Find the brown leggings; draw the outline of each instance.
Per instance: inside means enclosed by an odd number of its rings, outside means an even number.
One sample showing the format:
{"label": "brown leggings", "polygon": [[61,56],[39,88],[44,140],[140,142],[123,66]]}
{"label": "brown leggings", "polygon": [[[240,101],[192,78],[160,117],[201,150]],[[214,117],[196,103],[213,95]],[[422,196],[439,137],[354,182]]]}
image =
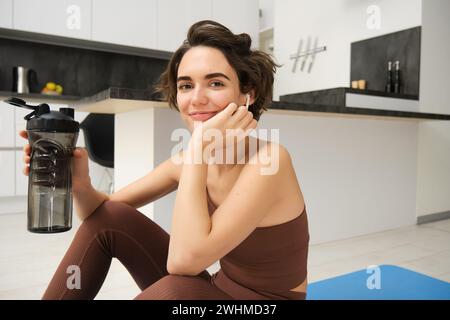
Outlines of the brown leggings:
{"label": "brown leggings", "polygon": [[[205,270],[197,276],[187,276],[169,275],[166,268],[169,243],[169,234],[150,219],[129,205],[120,202],[106,201],[93,212],[81,225],[42,298],[47,299],[91,299],[95,298],[105,279],[113,257],[117,258],[126,268],[142,291],[135,299],[169,300],[174,299],[189,299],[196,300],[219,299],[233,299],[229,295],[219,289],[212,283],[210,274]],[[72,276],[71,266],[79,266],[80,288],[68,288],[68,278]]]}

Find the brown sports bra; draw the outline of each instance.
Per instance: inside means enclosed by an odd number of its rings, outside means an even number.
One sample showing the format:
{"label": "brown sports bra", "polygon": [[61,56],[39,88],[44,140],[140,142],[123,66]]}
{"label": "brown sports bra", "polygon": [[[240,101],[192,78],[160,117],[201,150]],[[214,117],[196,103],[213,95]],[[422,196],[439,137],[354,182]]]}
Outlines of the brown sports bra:
{"label": "brown sports bra", "polygon": [[[303,212],[295,218],[287,222],[272,226],[256,228],[247,238],[220,260],[221,270],[217,273],[225,273],[217,278],[227,278],[235,283],[272,299],[301,299],[306,294],[289,290],[300,285],[307,278],[307,263],[309,240],[308,222],[305,207]],[[207,193],[209,211],[211,215],[215,211],[216,207]],[[223,286],[230,287],[224,283]],[[220,283],[216,283],[220,288]]]}

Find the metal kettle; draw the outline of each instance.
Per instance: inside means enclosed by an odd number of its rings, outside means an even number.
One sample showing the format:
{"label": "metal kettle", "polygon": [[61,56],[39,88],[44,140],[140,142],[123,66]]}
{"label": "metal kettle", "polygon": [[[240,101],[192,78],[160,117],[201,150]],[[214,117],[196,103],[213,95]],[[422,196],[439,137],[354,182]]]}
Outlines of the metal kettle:
{"label": "metal kettle", "polygon": [[37,76],[36,72],[32,69],[29,69],[22,66],[16,66],[14,67],[13,68],[13,86],[12,90],[13,92],[22,93],[30,93],[30,86],[36,85],[37,83]]}

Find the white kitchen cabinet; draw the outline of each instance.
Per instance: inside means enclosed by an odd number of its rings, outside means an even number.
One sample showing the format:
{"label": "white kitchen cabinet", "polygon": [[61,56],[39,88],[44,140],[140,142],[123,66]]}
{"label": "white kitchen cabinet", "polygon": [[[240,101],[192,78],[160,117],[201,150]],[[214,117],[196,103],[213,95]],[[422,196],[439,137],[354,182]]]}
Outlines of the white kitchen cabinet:
{"label": "white kitchen cabinet", "polygon": [[27,195],[28,193],[28,176],[24,175],[22,171],[25,165],[22,159],[23,157],[23,152],[20,150],[16,150],[15,153],[15,194],[16,196],[20,196]]}
{"label": "white kitchen cabinet", "polygon": [[3,28],[12,28],[12,22],[13,4],[13,0],[0,0],[0,27]]}
{"label": "white kitchen cabinet", "polygon": [[211,19],[224,24],[236,33],[245,32],[250,34],[253,40],[253,49],[258,47],[259,18],[258,13],[258,0],[247,0],[243,1],[233,0],[225,1],[209,0],[54,0],[0,0],[0,27],[9,28],[20,30],[96,41],[129,46],[168,51],[175,51],[185,38],[188,28],[195,22],[200,20]]}
{"label": "white kitchen cabinet", "polygon": [[14,0],[13,5],[13,28],[21,30],[84,39],[90,39],[91,33],[91,0]]}
{"label": "white kitchen cabinet", "polygon": [[0,147],[14,147],[14,107],[4,102],[0,102]]}
{"label": "white kitchen cabinet", "polygon": [[157,0],[130,0],[126,1],[120,0],[93,0],[92,13],[93,17],[92,28],[92,40],[97,41],[153,49],[157,48]]}
{"label": "white kitchen cabinet", "polygon": [[212,17],[212,4],[211,0],[158,0],[158,37],[158,50],[175,51],[182,43],[186,38],[187,32],[190,26],[197,21],[211,19]]}
{"label": "white kitchen cabinet", "polygon": [[257,49],[259,46],[259,7],[258,0],[230,0],[224,1],[216,0],[212,0],[212,19],[226,26],[235,33],[248,33],[252,39],[252,48]]}
{"label": "white kitchen cabinet", "polygon": [[0,188],[0,197],[5,196],[14,196],[15,194],[15,151],[11,151],[0,151],[0,181],[1,179]]}

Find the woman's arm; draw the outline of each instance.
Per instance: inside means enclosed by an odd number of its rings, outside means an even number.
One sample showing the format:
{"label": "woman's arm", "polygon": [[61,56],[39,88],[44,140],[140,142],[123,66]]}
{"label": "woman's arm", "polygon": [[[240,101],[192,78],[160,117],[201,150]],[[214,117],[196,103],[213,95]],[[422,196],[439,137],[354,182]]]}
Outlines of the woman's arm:
{"label": "woman's arm", "polygon": [[106,194],[98,191],[94,189],[90,183],[87,187],[83,188],[80,190],[73,192],[74,205],[75,211],[77,215],[81,221],[85,220],[97,208],[105,201],[109,200],[109,196]]}
{"label": "woman's arm", "polygon": [[[169,244],[169,249],[167,265],[167,269],[170,274],[193,275],[187,272],[186,265],[195,259],[192,255],[195,248],[208,237],[212,225],[208,210],[206,194],[206,182],[208,166],[205,162],[199,163],[195,163],[185,160],[189,163],[184,164],[180,178],[179,187],[175,202],[171,228],[171,236]],[[191,143],[185,155],[191,159],[195,159],[195,153],[203,154],[203,147],[197,148]]]}
{"label": "woman's arm", "polygon": [[[277,169],[273,174],[262,174],[268,167],[258,161],[245,165],[236,182],[224,202],[219,206],[210,218],[207,210],[205,164],[194,164],[184,165],[175,204],[167,266],[168,272],[172,274],[189,275],[196,275],[224,256],[251,234],[270,210],[282,198],[282,188],[287,178],[287,172],[291,166],[291,159],[286,149],[278,144],[271,143],[259,151],[267,153],[272,161],[279,161]],[[275,159],[271,158],[274,156],[273,148],[277,148]],[[270,151],[266,152],[266,148],[270,145]]]}
{"label": "woman's arm", "polygon": [[81,220],[85,219],[100,206],[103,202],[108,200],[112,201],[123,202],[135,208],[137,208],[154,201],[177,189],[179,176],[181,169],[179,165],[176,165],[170,157],[145,176],[110,195],[95,190],[90,183],[85,187],[74,190],[74,204],[77,214]]}
{"label": "woman's arm", "polygon": [[112,194],[108,198],[113,201],[123,202],[135,208],[139,208],[164,196],[176,190],[178,186],[179,175],[181,170],[180,165],[176,165],[172,160],[172,158],[169,158],[143,177]]}

